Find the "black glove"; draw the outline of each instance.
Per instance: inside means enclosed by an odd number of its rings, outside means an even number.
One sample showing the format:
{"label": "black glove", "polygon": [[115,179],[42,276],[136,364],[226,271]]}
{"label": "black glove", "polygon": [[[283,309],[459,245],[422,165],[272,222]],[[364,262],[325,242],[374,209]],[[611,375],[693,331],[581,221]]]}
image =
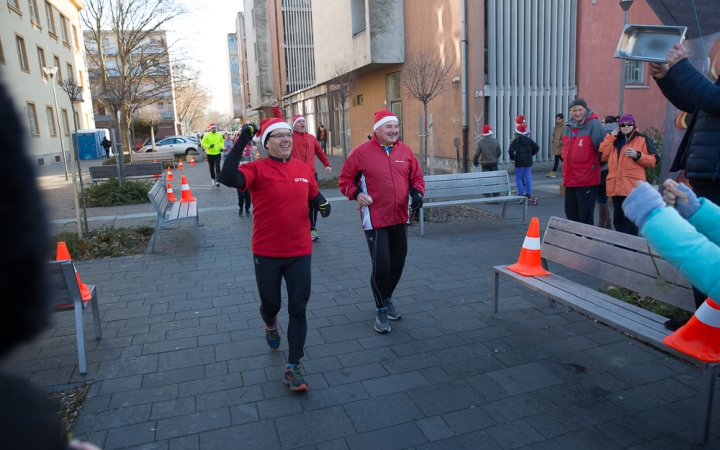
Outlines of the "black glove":
{"label": "black glove", "polygon": [[254,123],[244,124],[241,130],[241,137],[245,137],[249,141],[253,139],[253,137],[257,131],[257,127]]}
{"label": "black glove", "polygon": [[215,144],[211,144],[209,147],[210,149],[214,148]]}
{"label": "black glove", "polygon": [[413,187],[410,191],[410,195],[412,200],[411,203],[411,210],[414,211],[418,211],[423,205],[423,199],[422,195],[420,191],[414,188]]}
{"label": "black glove", "polygon": [[321,217],[326,218],[330,215],[331,210],[331,206],[329,202],[325,200],[325,202],[319,205],[318,209],[321,215]]}

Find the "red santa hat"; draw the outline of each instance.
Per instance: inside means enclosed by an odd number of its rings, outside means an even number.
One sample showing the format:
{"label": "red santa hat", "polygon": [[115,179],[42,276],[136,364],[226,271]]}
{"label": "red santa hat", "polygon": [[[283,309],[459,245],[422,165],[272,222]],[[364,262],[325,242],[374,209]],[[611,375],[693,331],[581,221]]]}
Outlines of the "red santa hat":
{"label": "red santa hat", "polygon": [[493,134],[493,131],[490,125],[489,124],[485,124],[482,129],[482,135],[485,136],[489,136]]}
{"label": "red santa hat", "polygon": [[[526,134],[527,132],[527,128],[524,116],[523,115],[519,115],[515,120],[516,125],[515,129],[518,134]],[[519,128],[522,124],[523,125],[525,126],[522,132],[521,132]]]}
{"label": "red santa hat", "polygon": [[294,115],[292,118],[292,127],[294,127],[297,121],[301,119],[305,120],[305,118],[301,115],[297,114],[299,115]]}
{"label": "red santa hat", "polygon": [[520,125],[516,125],[516,133],[523,135],[527,135],[529,130],[526,124],[518,124]]}
{"label": "red santa hat", "polygon": [[261,136],[261,142],[264,147],[271,132],[278,129],[287,129],[292,131],[292,127],[281,119],[279,118],[265,118],[260,122],[260,127],[256,133],[256,136]]}
{"label": "red santa hat", "polygon": [[208,125],[207,129],[216,128],[217,128],[216,124],[214,123],[210,123],[212,124]]}
{"label": "red santa hat", "polygon": [[387,110],[381,110],[375,112],[374,121],[373,131],[374,131],[385,123],[391,121],[395,121],[399,123],[398,118],[391,112]]}

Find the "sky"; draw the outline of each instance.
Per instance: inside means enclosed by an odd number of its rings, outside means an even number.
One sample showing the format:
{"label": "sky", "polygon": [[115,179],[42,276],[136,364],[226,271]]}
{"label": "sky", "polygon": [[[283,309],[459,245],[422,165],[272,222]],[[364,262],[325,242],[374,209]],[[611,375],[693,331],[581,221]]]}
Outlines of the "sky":
{"label": "sky", "polygon": [[216,110],[227,114],[231,114],[229,70],[227,51],[227,33],[235,33],[235,17],[243,8],[243,0],[183,0],[190,13],[175,19],[163,28],[168,32],[170,44],[176,41],[188,57],[188,63],[201,70],[201,79],[211,95],[211,102],[208,106],[208,110]]}

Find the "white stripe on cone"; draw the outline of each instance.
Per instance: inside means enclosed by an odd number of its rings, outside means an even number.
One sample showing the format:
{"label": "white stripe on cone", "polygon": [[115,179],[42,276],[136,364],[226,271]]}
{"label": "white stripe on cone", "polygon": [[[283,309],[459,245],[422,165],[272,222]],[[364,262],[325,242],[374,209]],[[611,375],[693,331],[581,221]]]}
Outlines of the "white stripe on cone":
{"label": "white stripe on cone", "polygon": [[694,316],[703,323],[709,326],[716,328],[720,328],[720,311],[712,307],[705,302],[698,308]]}
{"label": "white stripe on cone", "polygon": [[523,243],[522,247],[529,250],[540,250],[541,248],[541,242],[539,237],[532,237],[526,236]]}

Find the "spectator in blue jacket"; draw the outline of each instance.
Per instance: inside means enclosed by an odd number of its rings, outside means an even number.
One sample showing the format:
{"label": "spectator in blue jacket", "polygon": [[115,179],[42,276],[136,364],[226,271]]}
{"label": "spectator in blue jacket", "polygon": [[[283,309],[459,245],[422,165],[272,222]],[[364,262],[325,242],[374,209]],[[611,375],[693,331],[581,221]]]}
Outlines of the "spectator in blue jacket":
{"label": "spectator in blue jacket", "polygon": [[[720,79],[713,83],[691,64],[687,57],[686,49],[679,42],[671,49],[666,58],[667,64],[649,63],[649,74],[654,77],[663,94],[676,108],[693,115],[669,172],[683,170],[697,196],[703,197],[716,204],[720,204],[720,161],[718,157],[720,152],[720,123]],[[694,286],[695,301],[698,308],[702,304],[707,296]],[[685,324],[677,321],[668,321],[665,325],[668,329],[675,330]]]}

